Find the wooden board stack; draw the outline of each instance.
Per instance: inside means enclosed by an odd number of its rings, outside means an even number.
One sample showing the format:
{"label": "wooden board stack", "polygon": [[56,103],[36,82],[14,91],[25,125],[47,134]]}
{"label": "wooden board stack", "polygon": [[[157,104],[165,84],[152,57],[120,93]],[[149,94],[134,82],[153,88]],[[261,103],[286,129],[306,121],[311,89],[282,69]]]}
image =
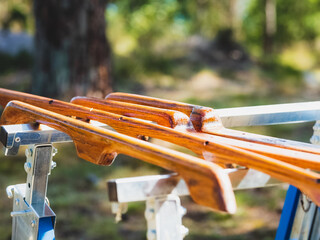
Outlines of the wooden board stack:
{"label": "wooden board stack", "polygon": [[[73,139],[80,157],[95,164],[104,165],[110,165],[118,154],[125,154],[178,173],[187,183],[191,196],[196,203],[221,211],[232,213],[236,212],[236,204],[230,180],[224,170],[225,166],[235,165],[255,169],[297,187],[320,207],[320,175],[314,171],[320,171],[320,164],[319,160],[320,150],[310,144],[301,146],[290,141],[228,129],[224,128],[219,118],[211,108],[198,106],[166,100],[124,93],[111,93],[104,99],[98,99],[83,97],[72,98],[71,103],[5,89],[0,89],[0,104],[5,108],[1,117],[1,124],[16,124],[27,123],[44,124],[66,133]],[[197,157],[144,141],[149,137],[156,138],[188,148],[195,153]],[[90,120],[102,122],[112,127],[116,132],[91,125]]]}

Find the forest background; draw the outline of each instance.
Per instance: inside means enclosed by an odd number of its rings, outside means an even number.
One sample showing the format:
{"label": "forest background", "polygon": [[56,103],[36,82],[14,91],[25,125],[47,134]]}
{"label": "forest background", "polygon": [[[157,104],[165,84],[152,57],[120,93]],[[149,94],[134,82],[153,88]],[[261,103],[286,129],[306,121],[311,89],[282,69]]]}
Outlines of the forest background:
{"label": "forest background", "polygon": [[[291,1],[287,0],[200,0],[194,1],[188,0],[138,1],[120,0],[118,1],[102,1],[104,17],[107,24],[103,31],[110,45],[110,75],[104,80],[109,82],[103,92],[96,91],[84,92],[100,98],[110,90],[137,93],[218,108],[232,107],[290,102],[319,100],[320,82],[320,0]],[[106,179],[159,173],[162,170],[121,155],[111,168],[102,168],[78,159],[72,145],[57,145],[59,153],[55,158],[59,166],[50,175],[48,196],[57,215],[56,235],[58,239],[145,239],[146,224],[143,215],[144,203],[131,203],[122,223],[115,224],[107,198],[105,183]],[[195,205],[187,198],[183,198],[183,205],[187,207],[188,212],[184,219],[184,224],[191,230],[186,239],[273,239],[280,216],[285,194],[285,186],[274,188],[235,192],[239,208],[237,214],[231,216],[212,212]],[[34,42],[36,23],[33,7],[36,1],[26,0],[0,0],[0,87],[46,95],[39,89],[34,88],[38,73]],[[302,124],[247,128],[243,130],[308,142],[312,134],[312,123]],[[3,193],[7,185],[25,182],[25,174],[23,169],[24,157],[22,150],[18,157],[4,157],[2,152],[0,164],[0,189]],[[11,229],[11,219],[9,215],[12,202],[0,193],[0,239],[10,239]],[[64,83],[62,91],[55,92],[54,97],[69,101],[74,93],[70,84]],[[90,79],[83,78],[83,82],[90,83]],[[63,61],[58,61],[56,65],[63,65]]]}

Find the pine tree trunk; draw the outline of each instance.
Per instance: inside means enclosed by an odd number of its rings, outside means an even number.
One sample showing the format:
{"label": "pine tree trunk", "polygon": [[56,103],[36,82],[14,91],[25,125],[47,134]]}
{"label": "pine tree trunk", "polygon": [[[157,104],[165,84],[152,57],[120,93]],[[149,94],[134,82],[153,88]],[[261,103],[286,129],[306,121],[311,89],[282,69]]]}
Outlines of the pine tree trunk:
{"label": "pine tree trunk", "polygon": [[273,40],[274,36],[276,33],[276,0],[265,0],[265,19],[264,38],[264,55],[267,56],[272,54],[273,52]]}
{"label": "pine tree trunk", "polygon": [[110,47],[107,41],[106,32],[105,12],[107,0],[34,0],[34,11],[36,23],[35,50],[35,64],[32,90],[34,93],[52,97],[69,97],[75,95],[88,95],[100,97],[104,96],[112,90],[110,66]]}

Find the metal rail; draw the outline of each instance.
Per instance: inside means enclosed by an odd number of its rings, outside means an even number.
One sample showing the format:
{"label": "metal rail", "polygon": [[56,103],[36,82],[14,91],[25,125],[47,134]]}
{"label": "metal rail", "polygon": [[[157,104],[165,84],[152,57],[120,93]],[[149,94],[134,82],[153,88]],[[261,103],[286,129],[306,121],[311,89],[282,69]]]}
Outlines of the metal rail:
{"label": "metal rail", "polygon": [[[148,198],[172,194],[179,196],[187,196],[189,193],[186,183],[180,177],[175,174],[168,174],[166,175],[157,175],[136,177],[116,179],[108,180],[107,184],[109,200],[113,202],[124,203],[139,201],[146,201]],[[267,187],[277,185],[281,182],[276,179],[272,178],[268,175],[252,169],[225,169],[230,178],[234,190],[239,190],[256,188]]]}
{"label": "metal rail", "polygon": [[[5,125],[1,126],[0,131],[0,142],[4,145],[5,149],[5,156],[13,155],[17,154],[20,146],[34,144],[57,143],[72,142],[70,136],[63,132],[54,129],[45,125],[41,125],[25,124],[18,124],[14,125]],[[94,121],[90,122],[95,126],[106,128],[112,130],[111,126]]]}
{"label": "metal rail", "polygon": [[284,104],[280,104],[257,106],[242,107],[234,108],[216,109],[215,111],[220,117],[225,127],[249,126],[264,125],[268,125],[290,123],[306,122],[315,121],[320,119],[320,101],[315,101],[313,102],[292,103]]}

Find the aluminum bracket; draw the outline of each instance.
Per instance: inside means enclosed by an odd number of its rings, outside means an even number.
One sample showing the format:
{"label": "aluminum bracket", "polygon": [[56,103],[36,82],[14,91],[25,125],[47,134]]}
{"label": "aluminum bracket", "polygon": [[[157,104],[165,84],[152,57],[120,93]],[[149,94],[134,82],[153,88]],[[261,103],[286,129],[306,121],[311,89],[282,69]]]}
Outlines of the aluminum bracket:
{"label": "aluminum bracket", "polygon": [[41,145],[30,145],[26,150],[26,155],[27,159],[24,166],[25,170],[27,173],[27,181],[23,184],[19,184],[7,187],[7,194],[9,198],[13,198],[13,211],[10,213],[13,219],[12,224],[12,240],[51,240],[55,239],[54,232],[55,220],[56,216],[49,206],[46,196],[48,179],[48,176],[55,165],[51,158],[56,152],[56,151],[51,144],[43,144]]}

